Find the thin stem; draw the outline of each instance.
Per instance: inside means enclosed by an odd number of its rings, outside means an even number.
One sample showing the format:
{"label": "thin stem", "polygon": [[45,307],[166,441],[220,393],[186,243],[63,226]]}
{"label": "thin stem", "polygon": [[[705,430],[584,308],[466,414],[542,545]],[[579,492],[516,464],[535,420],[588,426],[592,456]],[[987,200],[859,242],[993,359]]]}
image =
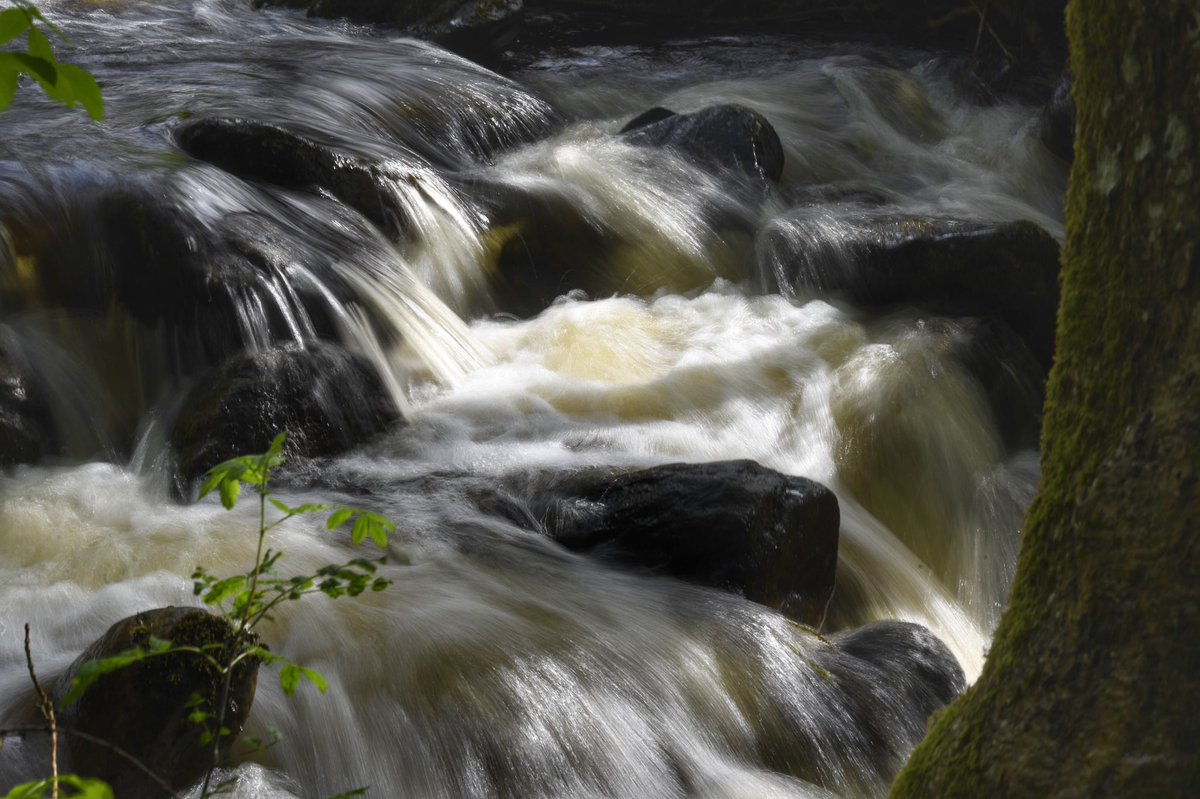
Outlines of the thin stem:
{"label": "thin stem", "polygon": [[59,794],[57,748],[58,750],[58,730],[56,717],[52,703],[37,678],[32,659],[30,640],[30,623],[24,623],[24,648],[29,674],[40,702],[40,710],[50,726],[51,744],[52,799],[58,799]]}
{"label": "thin stem", "polygon": [[264,540],[269,529],[266,522],[266,506],[269,478],[265,454],[262,463],[262,484],[259,488],[260,509],[260,524],[256,552],[247,601],[237,621],[237,625],[230,650],[226,657],[226,663],[221,670],[222,682],[216,714],[216,729],[213,744],[213,758],[209,768],[206,772],[201,791],[201,799],[207,796],[213,772],[220,766],[221,746],[224,730],[224,724],[234,668],[238,658],[238,654],[244,645],[253,612],[259,577],[261,573]]}

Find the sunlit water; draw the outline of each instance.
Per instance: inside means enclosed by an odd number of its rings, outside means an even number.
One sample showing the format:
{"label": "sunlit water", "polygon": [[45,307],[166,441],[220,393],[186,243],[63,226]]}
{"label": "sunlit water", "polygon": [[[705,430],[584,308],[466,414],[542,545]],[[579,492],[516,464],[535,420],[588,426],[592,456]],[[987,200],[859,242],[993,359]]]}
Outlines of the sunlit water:
{"label": "sunlit water", "polygon": [[[885,619],[917,620],[942,638],[973,680],[1012,579],[1021,515],[1037,480],[1036,452],[1006,452],[981,385],[951,355],[962,324],[905,311],[880,319],[791,286],[755,239],[790,237],[834,258],[862,220],[899,213],[993,221],[1033,219],[1059,238],[1063,170],[1034,139],[1034,109],[1008,104],[979,107],[960,96],[944,66],[920,54],[808,48],[789,40],[720,39],[647,49],[580,48],[528,58],[510,81],[430,46],[366,29],[210,1],[149,7],[122,2],[48,7],[73,40],[61,53],[97,73],[110,108],[106,123],[94,127],[24,91],[0,124],[0,206],[24,224],[58,215],[78,196],[144,180],[203,237],[238,219],[264,220],[279,234],[282,269],[238,291],[233,339],[248,349],[318,337],[316,315],[333,318],[333,335],[378,366],[409,423],[342,457],[303,467],[293,498],[363,503],[396,519],[384,594],[290,607],[263,633],[278,653],[324,672],[331,689],[286,700],[270,679],[262,679],[249,732],[281,731],[282,743],[237,767],[239,797],[326,795],[367,784],[375,797],[806,797],[881,793],[890,775],[859,742],[838,696],[810,664],[824,645],[774,612],[736,597],[565,552],[535,522],[523,526],[486,514],[477,498],[517,478],[603,467],[746,458],[832,486],[842,507],[838,584],[823,633]],[[39,672],[53,677],[112,622],[148,607],[193,603],[189,573],[200,563],[216,574],[241,571],[253,557],[255,510],[173,502],[162,432],[175,411],[191,335],[160,325],[27,303],[0,320],[5,349],[38,364],[69,447],[65,463],[16,468],[0,482],[0,708],[12,718],[30,695],[21,646],[21,624],[32,623]],[[411,222],[398,242],[334,199],[247,182],[181,154],[170,137],[185,119],[231,115],[282,124],[393,170],[396,200]],[[486,200],[471,187],[499,186],[562,203],[620,243],[604,256],[593,297],[574,292],[528,321],[492,314],[493,236]],[[745,196],[675,156],[629,146],[612,136],[628,118],[654,104],[685,112],[723,101],[752,106],[777,126],[788,160],[779,189]],[[347,559],[347,542],[299,519],[281,528],[275,543],[295,571]],[[0,242],[5,285],[20,286],[27,271],[8,242]],[[803,737],[814,762],[787,770],[774,755]]]}

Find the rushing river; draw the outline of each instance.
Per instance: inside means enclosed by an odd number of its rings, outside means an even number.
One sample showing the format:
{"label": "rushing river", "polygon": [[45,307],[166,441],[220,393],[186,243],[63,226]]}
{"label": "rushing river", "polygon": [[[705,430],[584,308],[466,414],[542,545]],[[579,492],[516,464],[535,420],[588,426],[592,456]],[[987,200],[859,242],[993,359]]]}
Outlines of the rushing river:
{"label": "rushing river", "polygon": [[[953,355],[971,321],[902,310],[875,315],[790,283],[764,242],[806,241],[835,258],[849,232],[872,216],[898,213],[989,222],[1032,220],[1060,240],[1064,169],[1036,140],[1034,107],[968,99],[951,66],[921,53],[809,44],[782,37],[714,38],[646,47],[579,47],[524,54],[504,78],[427,44],[348,24],[310,21],[293,12],[251,12],[241,0],[183,0],[149,6],[121,1],[42,5],[70,37],[59,53],[95,73],[103,88],[109,116],[98,126],[23,89],[0,123],[0,198],[26,228],[115,183],[146,185],[203,237],[235,220],[265,220],[289,267],[255,288],[235,287],[238,313],[224,333],[247,349],[330,336],[374,362],[408,423],[343,456],[311,463],[284,498],[364,504],[397,520],[385,573],[396,583],[380,595],[289,606],[263,633],[276,652],[323,672],[331,688],[285,699],[272,678],[261,677],[249,733],[279,730],[282,742],[236,767],[238,797],[314,797],[369,784],[372,797],[798,797],[878,795],[891,775],[856,744],[854,723],[808,662],[815,638],[773,611],[734,596],[563,550],[536,528],[485,512],[479,491],[571,470],[746,458],[832,487],[842,507],[838,584],[822,633],[889,618],[925,624],[975,678],[1013,573],[1021,516],[1037,481],[1037,452],[1007,446],[980,383]],[[111,623],[145,608],[194,603],[189,575],[201,563],[213,574],[240,572],[253,557],[257,509],[175,501],[166,433],[195,364],[209,357],[193,327],[29,298],[19,286],[26,264],[8,240],[0,241],[5,297],[26,297],[0,319],[0,340],[38,366],[68,453],[0,477],[0,722],[30,698],[21,625],[32,624],[38,670],[52,678]],[[391,169],[395,204],[408,217],[404,237],[390,237],[335,198],[247,181],[183,154],[173,138],[182,123],[202,117],[237,117],[279,124]],[[495,234],[479,186],[519,191],[572,209],[616,240],[590,293],[570,292],[530,319],[511,316],[488,282]],[[635,147],[613,135],[633,116],[656,104],[682,112],[731,101],[753,108],[775,125],[786,152],[783,180],[765,195],[743,196],[670,152]],[[295,571],[347,559],[348,543],[303,519],[281,527],[275,543]],[[813,763],[793,768],[779,752],[804,733]],[[95,220],[71,218],[84,251]]]}

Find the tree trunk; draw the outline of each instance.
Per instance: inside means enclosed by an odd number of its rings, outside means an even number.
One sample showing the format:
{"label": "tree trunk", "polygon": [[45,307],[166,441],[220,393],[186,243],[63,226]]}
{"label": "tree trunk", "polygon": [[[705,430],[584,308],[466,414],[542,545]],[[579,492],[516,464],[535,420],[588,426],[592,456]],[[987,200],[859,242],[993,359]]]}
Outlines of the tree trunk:
{"label": "tree trunk", "polygon": [[892,797],[1200,796],[1200,475],[1200,0],[1161,0],[1155,3],[1072,0],[1066,16],[1077,103],[1076,153],[1066,211],[1067,229],[1056,360],[1049,382],[1043,432],[1043,476],[1038,495],[1029,511],[1016,582],[982,676],[961,700],[940,716],[894,786]]}

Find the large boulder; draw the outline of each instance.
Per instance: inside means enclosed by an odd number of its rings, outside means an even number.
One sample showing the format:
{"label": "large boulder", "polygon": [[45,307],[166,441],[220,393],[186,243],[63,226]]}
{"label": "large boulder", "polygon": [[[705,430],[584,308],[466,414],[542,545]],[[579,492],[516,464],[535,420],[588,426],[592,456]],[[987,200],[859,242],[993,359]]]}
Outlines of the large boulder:
{"label": "large boulder", "polygon": [[594,551],[646,566],[692,582],[730,590],[810,624],[819,625],[832,592],[836,567],[840,517],[837,499],[830,490],[808,479],[783,475],[749,460],[694,464],[671,464],[575,486],[575,492],[547,514],[553,521],[550,535],[570,549]]}
{"label": "large boulder", "polygon": [[329,193],[360,213],[394,239],[400,239],[407,226],[406,216],[388,183],[402,178],[368,159],[354,155],[316,138],[269,123],[243,119],[208,118],[184,123],[173,134],[180,148],[192,156],[243,178],[261,181],[290,189]]}
{"label": "large boulder", "polygon": [[801,218],[797,224],[776,223],[759,237],[758,254],[761,274],[773,276],[783,289],[816,291],[842,297],[861,307],[915,306],[945,314],[1000,318],[1017,334],[1046,370],[1052,360],[1058,296],[1059,246],[1052,236],[1032,222],[1022,221],[1000,224],[901,216],[847,217],[834,238],[821,238],[819,224],[809,229]]}
{"label": "large boulder", "polygon": [[712,170],[737,172],[753,177],[777,181],[783,173],[784,153],[778,134],[766,118],[751,109],[739,105],[728,104],[709,107],[692,113],[678,114],[663,108],[653,108],[630,121],[620,132],[622,138],[633,145],[669,148],[683,154],[694,162]]}
{"label": "large boulder", "polygon": [[[112,745],[107,747],[73,735],[64,738],[69,768],[80,775],[101,778],[112,786],[117,797],[164,797],[172,795],[121,756],[115,755],[113,745],[128,753],[178,791],[185,791],[202,777],[212,762],[212,748],[199,745],[200,727],[188,721],[192,696],[200,695],[209,711],[215,713],[222,693],[220,674],[201,658],[188,652],[151,657],[103,676],[75,702],[59,711],[58,723]],[[64,698],[77,671],[87,661],[107,658],[135,648],[149,651],[152,638],[195,647],[231,645],[233,630],[226,621],[198,608],[170,607],[142,612],[118,622],[80,655],[59,680],[54,691],[56,702]],[[247,720],[255,691],[258,661],[250,658],[234,669],[226,705],[225,725],[233,734],[224,739],[223,748],[227,750]]]}
{"label": "large boulder", "polygon": [[285,452],[294,457],[322,457],[347,451],[401,421],[399,411],[375,369],[365,360],[329,343],[315,343],[304,347],[288,346],[237,355],[200,376],[182,408],[170,434],[178,456],[179,475],[187,483],[215,465],[236,456],[264,451],[276,434],[285,431],[288,436]]}
{"label": "large boulder", "polygon": [[[178,377],[208,366],[245,346],[246,323],[259,326],[258,334],[292,335],[297,323],[322,336],[332,333],[329,292],[345,296],[328,267],[334,256],[317,251],[269,215],[255,212],[224,213],[214,220],[184,196],[187,187],[169,179],[132,184],[86,188],[67,195],[64,204],[45,207],[38,218],[12,220],[18,255],[28,264],[25,290],[13,299],[14,307],[63,309],[76,318],[126,315],[172,351],[168,366]],[[323,281],[322,287],[288,276],[297,264]],[[351,246],[337,237],[335,225],[329,225],[330,248]]]}

